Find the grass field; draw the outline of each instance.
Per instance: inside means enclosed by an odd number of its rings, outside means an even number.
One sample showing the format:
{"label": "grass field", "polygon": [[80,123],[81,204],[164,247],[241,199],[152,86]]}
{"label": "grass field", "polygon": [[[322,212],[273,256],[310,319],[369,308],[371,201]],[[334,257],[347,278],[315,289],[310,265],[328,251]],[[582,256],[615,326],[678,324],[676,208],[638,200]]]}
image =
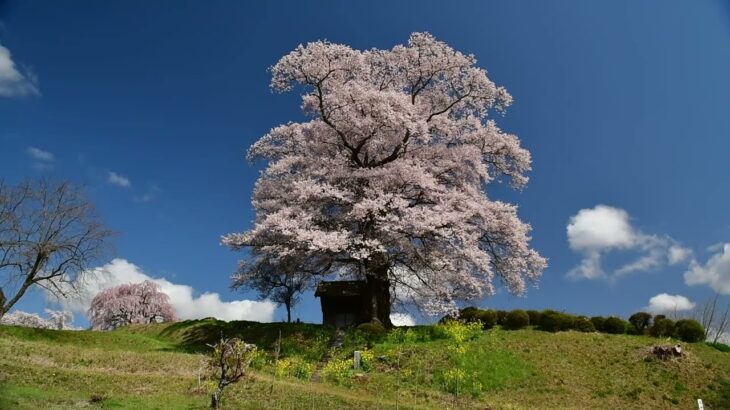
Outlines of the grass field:
{"label": "grass field", "polygon": [[[206,320],[131,327],[109,332],[43,330],[0,326],[0,409],[204,409],[209,403],[206,388],[197,384],[207,346],[222,334],[240,337],[266,351],[249,380],[225,389],[223,407],[231,409],[440,409],[444,408],[497,409],[573,408],[578,409],[695,409],[697,397],[704,399],[707,409],[730,409],[730,354],[702,343],[684,345],[687,355],[679,360],[663,362],[646,357],[647,346],[666,342],[642,336],[571,332],[549,333],[533,330],[508,331],[496,329],[468,334],[454,333],[432,326],[397,331],[373,341],[351,331],[342,348],[334,352],[318,383],[307,379],[326,350],[334,330],[323,326],[302,324],[266,324]],[[337,363],[349,363],[353,350],[364,350],[369,344],[371,348],[364,356],[365,371],[354,372],[336,367]],[[273,365],[272,352],[281,331],[280,372]],[[304,367],[309,371],[296,375],[281,367],[282,362]]]}

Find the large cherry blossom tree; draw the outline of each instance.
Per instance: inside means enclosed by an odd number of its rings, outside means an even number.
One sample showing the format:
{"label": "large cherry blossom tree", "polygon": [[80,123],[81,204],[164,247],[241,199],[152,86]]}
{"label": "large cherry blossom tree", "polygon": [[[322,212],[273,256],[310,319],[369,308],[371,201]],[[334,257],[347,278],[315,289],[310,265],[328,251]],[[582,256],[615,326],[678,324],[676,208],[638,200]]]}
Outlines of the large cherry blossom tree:
{"label": "large cherry blossom tree", "polygon": [[98,330],[110,330],[124,325],[154,323],[171,321],[175,319],[175,314],[167,294],[161,292],[159,285],[148,280],[137,284],[124,284],[104,290],[94,297],[87,313],[93,329]]}
{"label": "large cherry blossom tree", "polygon": [[430,313],[453,310],[457,301],[475,299],[495,292],[495,276],[514,294],[524,294],[528,283],[538,281],[547,261],[529,246],[531,227],[519,219],[515,205],[489,198],[487,187],[495,181],[506,180],[517,190],[525,186],[531,165],[530,153],[520,146],[518,137],[502,131],[489,115],[503,112],[513,100],[506,90],[492,83],[473,55],[464,55],[427,33],[413,33],[407,43],[388,50],[356,50],[348,46],[321,41],[299,46],[272,67],[272,89],[282,92],[302,88],[303,111],[311,117],[308,121],[287,123],[271,130],[249,149],[248,159],[269,161],[254,187],[253,204],[258,215],[252,230],[223,236],[223,243],[235,249],[255,249],[250,266],[280,258],[295,258],[303,272],[365,278],[372,295],[372,317],[388,325],[392,301],[416,302]]}

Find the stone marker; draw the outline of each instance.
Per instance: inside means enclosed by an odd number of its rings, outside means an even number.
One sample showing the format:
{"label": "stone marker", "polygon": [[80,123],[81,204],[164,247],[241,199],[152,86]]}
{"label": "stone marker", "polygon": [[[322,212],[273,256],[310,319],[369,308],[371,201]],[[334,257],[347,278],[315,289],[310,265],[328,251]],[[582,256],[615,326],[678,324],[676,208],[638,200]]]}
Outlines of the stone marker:
{"label": "stone marker", "polygon": [[359,369],[361,368],[361,352],[359,351],[354,351],[354,369],[358,370]]}
{"label": "stone marker", "polygon": [[698,407],[699,410],[704,410],[704,407],[702,399],[697,399]]}

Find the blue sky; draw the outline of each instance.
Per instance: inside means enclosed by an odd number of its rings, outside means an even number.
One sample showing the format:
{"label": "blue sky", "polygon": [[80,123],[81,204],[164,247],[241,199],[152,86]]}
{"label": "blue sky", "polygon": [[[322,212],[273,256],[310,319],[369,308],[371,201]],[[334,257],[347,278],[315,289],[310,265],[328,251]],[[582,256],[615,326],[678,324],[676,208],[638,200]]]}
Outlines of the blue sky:
{"label": "blue sky", "polygon": [[[121,234],[116,239],[114,256],[127,261],[149,276],[192,287],[192,297],[215,291],[223,301],[255,299],[255,295],[229,291],[229,277],[241,256],[219,245],[221,234],[245,230],[254,218],[249,200],[258,170],[243,159],[246,148],[276,124],[301,119],[299,95],[271,93],[267,68],[301,42],[325,39],[359,48],[387,48],[406,42],[411,31],[427,31],[461,51],[475,54],[494,82],[507,88],[516,102],[498,122],[502,128],[519,136],[534,158],[529,187],[516,194],[496,185],[491,195],[520,204],[520,215],[533,225],[533,244],[550,262],[539,286],[522,299],[501,292],[481,304],[501,308],[552,308],[586,314],[628,314],[648,305],[650,297],[667,292],[699,303],[715,290],[730,294],[730,243],[730,161],[730,120],[730,5],[713,1],[518,2],[271,2],[264,4],[223,1],[94,2],[0,1],[0,45],[20,77],[0,77],[0,177],[11,182],[45,175],[85,184],[106,223]],[[567,274],[597,254],[603,267],[603,277],[576,279]],[[308,321],[320,321],[319,302],[308,295],[294,315]],[[654,265],[618,276],[615,272],[643,257],[654,258]],[[17,306],[20,310],[40,311],[45,299],[36,292]],[[669,248],[676,246],[687,252],[679,262],[669,263]],[[571,246],[566,229],[575,215],[576,233]],[[273,319],[285,316],[279,309]]]}

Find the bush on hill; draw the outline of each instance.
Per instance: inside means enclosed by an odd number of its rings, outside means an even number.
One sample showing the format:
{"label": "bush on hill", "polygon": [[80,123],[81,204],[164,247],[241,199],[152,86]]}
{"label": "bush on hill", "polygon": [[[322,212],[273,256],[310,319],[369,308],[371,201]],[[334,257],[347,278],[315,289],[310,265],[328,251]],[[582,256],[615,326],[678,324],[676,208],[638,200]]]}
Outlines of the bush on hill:
{"label": "bush on hill", "polygon": [[590,320],[594,326],[595,330],[600,332],[604,332],[605,328],[605,326],[604,328],[606,318],[599,316],[595,316],[590,319]]}
{"label": "bush on hill", "polygon": [[651,314],[644,312],[637,312],[630,316],[629,321],[634,327],[633,329],[636,334],[643,334],[648,328],[652,318]]}
{"label": "bush on hill", "polygon": [[483,329],[487,330],[493,328],[497,323],[497,315],[496,311],[490,309],[488,310],[482,310],[477,314],[477,319],[482,323]]}
{"label": "bush on hill", "polygon": [[[497,310],[485,310],[472,306],[459,310],[457,319],[447,315],[439,322],[443,324],[455,320],[466,324],[480,322],[484,330],[492,329],[497,323],[506,329],[516,330],[532,325],[539,330],[553,332],[572,330],[583,332],[593,332],[597,331],[612,334],[627,334],[637,335],[648,334],[655,337],[676,337],[686,342],[696,342],[704,340],[704,330],[701,324],[693,320],[681,320],[676,323],[662,315],[658,315],[652,319],[652,315],[645,312],[637,312],[631,315],[628,322],[614,316],[606,318],[599,316],[588,318],[584,316],[577,316],[553,310],[545,310],[541,312],[533,310],[526,311],[519,309],[511,311]],[[370,329],[371,324],[364,324],[357,328],[365,327],[370,340],[376,340],[382,337],[385,331],[382,327]]]}
{"label": "bush on hill", "polygon": [[539,329],[550,332],[555,332],[569,330],[573,327],[573,317],[570,315],[552,310],[546,310],[542,312]]}
{"label": "bush on hill", "polygon": [[478,308],[473,306],[464,308],[459,311],[458,319],[467,323],[474,322],[478,320],[478,316],[481,311],[482,310]]}
{"label": "bush on hill", "polygon": [[378,322],[367,322],[361,324],[357,326],[357,330],[363,337],[367,342],[369,347],[374,343],[378,342],[384,339],[386,335],[386,330],[382,324]]}
{"label": "bush on hill", "polygon": [[703,341],[705,338],[705,332],[703,326],[698,322],[694,320],[688,319],[677,321],[675,325],[675,333],[678,338],[685,342],[689,342],[691,343]]}
{"label": "bush on hill", "polygon": [[637,329],[635,325],[629,322],[627,325],[625,330],[627,334],[632,335],[642,335],[645,333]]}
{"label": "bush on hill", "polygon": [[526,313],[528,314],[529,318],[529,322],[531,326],[535,326],[536,327],[540,325],[541,316],[541,312],[536,310],[527,310]]}
{"label": "bush on hill", "polygon": [[[439,322],[440,325],[455,320],[464,323],[468,323],[481,322],[483,329],[486,330],[493,328],[498,322],[498,312],[491,309],[486,310],[471,306],[459,310],[457,316],[452,316],[448,315],[443,317]],[[505,316],[508,312],[504,312]]]}
{"label": "bush on hill", "polygon": [[604,323],[604,332],[611,334],[622,334],[626,333],[627,322],[617,317],[612,316],[606,319]]}
{"label": "bush on hill", "polygon": [[521,329],[528,326],[530,323],[528,314],[523,310],[513,310],[506,315],[504,323],[505,328],[514,330]]}
{"label": "bush on hill", "polygon": [[573,329],[582,332],[595,332],[596,329],[593,323],[587,317],[583,316],[577,316],[573,321]]}
{"label": "bush on hill", "polygon": [[497,322],[498,324],[503,326],[505,324],[505,320],[508,312],[503,310],[498,310],[496,311],[497,317]]}
{"label": "bush on hill", "polygon": [[654,337],[666,337],[673,336],[675,332],[675,324],[672,320],[657,316],[654,320],[653,325],[649,329],[649,334]]}

